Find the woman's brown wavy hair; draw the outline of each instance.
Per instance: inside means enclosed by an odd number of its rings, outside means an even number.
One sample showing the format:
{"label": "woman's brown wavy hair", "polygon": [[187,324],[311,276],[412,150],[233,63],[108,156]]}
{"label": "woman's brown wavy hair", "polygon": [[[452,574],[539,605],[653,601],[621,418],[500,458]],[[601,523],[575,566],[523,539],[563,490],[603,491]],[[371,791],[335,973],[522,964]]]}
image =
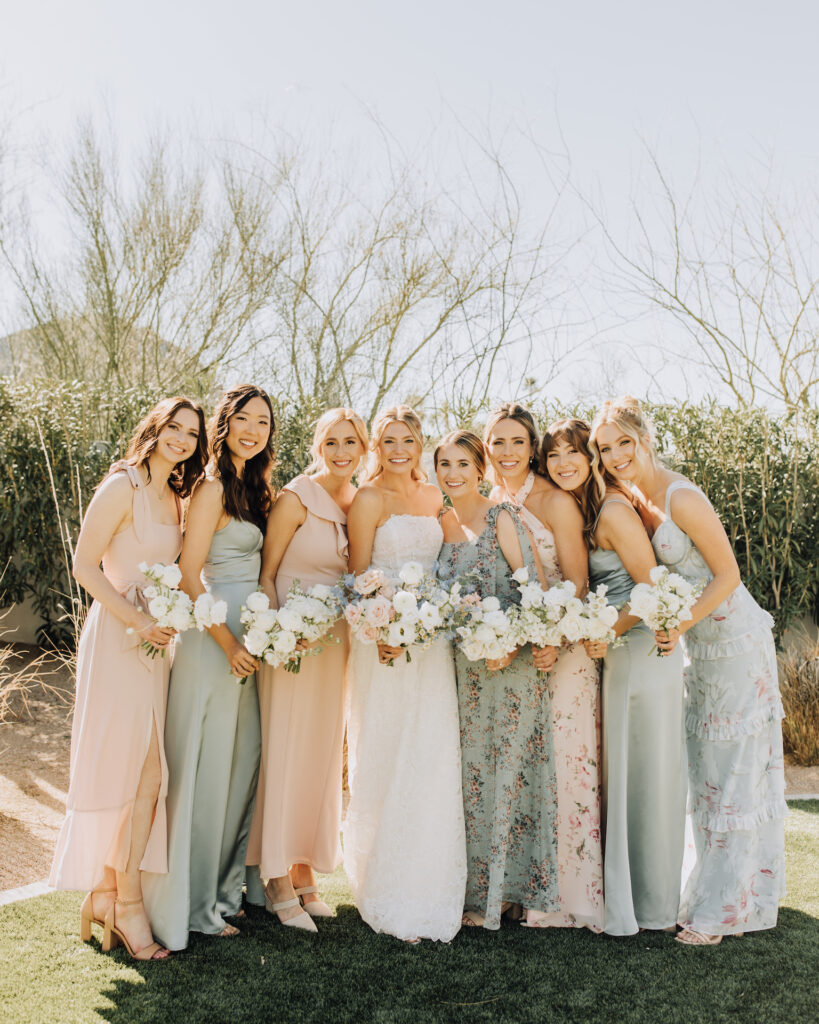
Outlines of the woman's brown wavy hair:
{"label": "woman's brown wavy hair", "polygon": [[588,550],[593,551],[597,546],[594,533],[602,501],[591,468],[593,455],[590,446],[590,426],[586,421],[574,418],[568,418],[555,421],[548,426],[544,433],[539,455],[539,472],[551,481],[548,471],[547,455],[561,443],[567,443],[588,457],[590,471],[587,479],[581,486],[570,492],[577,502],[583,515],[584,523],[584,538]]}
{"label": "woman's brown wavy hair", "polygon": [[[509,419],[515,421],[527,431],[529,438],[532,452],[529,462],[529,468],[536,473],[540,473],[538,451],[540,444],[540,439],[535,417],[529,409],[517,402],[505,402],[491,411],[485,425],[483,438],[489,455],[488,445],[491,434],[495,426],[504,420]],[[493,484],[501,484],[491,464],[491,457],[487,474],[489,479]]]}
{"label": "woman's brown wavy hair", "polygon": [[[244,384],[229,389],[220,398],[208,426],[208,437],[211,454],[210,467],[213,474],[221,482],[223,489],[223,505],[226,513],[233,518],[253,522],[264,532],[272,503],[272,495],[269,481],[274,464],[275,454],[274,444],[275,422],[272,404],[266,392],[256,385]],[[263,450],[245,462],[242,477],[238,475],[226,442],[230,421],[252,398],[260,398],[266,403],[270,414],[270,434]]]}
{"label": "woman's brown wavy hair", "polygon": [[194,452],[186,459],[173,467],[168,479],[169,487],[181,498],[188,497],[197,483],[204,477],[208,454],[206,425],[203,410],[197,402],[185,396],[175,396],[160,401],[145,415],[136,428],[123,459],[112,466],[109,475],[125,463],[137,467],[145,467],[149,483],[151,479],[149,459],[157,446],[159,436],[166,426],[173,421],[180,409],[190,409],[198,418],[199,432]]}

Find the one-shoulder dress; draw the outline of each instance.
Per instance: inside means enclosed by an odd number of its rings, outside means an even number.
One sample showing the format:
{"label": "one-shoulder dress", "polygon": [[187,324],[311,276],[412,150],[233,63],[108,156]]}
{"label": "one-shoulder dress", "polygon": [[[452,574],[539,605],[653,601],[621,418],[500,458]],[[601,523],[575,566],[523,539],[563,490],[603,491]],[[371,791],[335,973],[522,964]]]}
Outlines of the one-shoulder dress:
{"label": "one-shoulder dress", "polygon": [[[547,682],[551,702],[552,728],[557,786],[557,832],[560,909],[538,918],[539,927],[586,927],[597,933],[604,927],[603,866],[601,827],[600,740],[600,685],[598,664],[588,656],[582,642],[561,649],[556,664],[548,673]],[[534,483],[534,473],[530,473],[524,485],[510,500],[533,537],[549,586],[562,582],[554,536],[525,505]]]}
{"label": "one-shoulder dress", "polygon": [[[324,642],[319,653],[304,657],[298,674],[265,665],[257,672],[262,728],[262,752],[260,776],[247,857],[248,865],[258,865],[263,879],[285,876],[292,864],[307,864],[320,873],[331,873],[341,861],[340,830],[342,803],[342,751],[344,728],[344,679],[348,648],[346,621],[340,620],[332,632],[336,642]],[[282,558],[276,577],[277,600],[282,606],[295,580],[305,589],[315,584],[334,585],[347,568],[346,516],[324,488],[308,476],[301,474],[283,488],[295,494],[306,510],[305,520],[295,533]]]}
{"label": "one-shoulder dress", "polygon": [[[76,696],[71,738],[71,770],[66,815],[57,843],[48,884],[57,889],[92,890],[101,884],[106,866],[125,872],[130,848],[130,830],[133,805],[154,726],[157,732],[161,763],[161,783],[150,834],[140,868],[145,871],[164,872],[167,868],[166,796],[168,787],[168,770],[162,749],[170,657],[152,657],[140,647],[141,637],[128,633],[122,620],[94,600],[82,631],[77,652]],[[112,585],[131,602],[144,607],[141,589],[149,583],[138,567],[141,562],[171,564],[180,555],[182,536],[181,524],[160,524],[152,518],[146,487],[134,466],[120,464],[133,486],[132,523],[112,538],[102,560],[103,573]]]}
{"label": "one-shoulder dress", "polygon": [[[558,888],[557,793],[552,736],[552,713],[548,681],[536,671],[530,645],[525,646],[505,669],[491,672],[484,661],[469,661],[456,646],[455,658],[460,726],[464,808],[468,873],[464,908],[482,915],[485,929],[499,929],[504,901],[543,913],[555,913],[560,905]],[[527,535],[510,504],[498,504],[488,511],[486,529],[473,541],[442,545],[441,571],[449,576],[471,578],[482,597],[495,596],[505,608],[520,598],[497,538],[497,517],[502,510],[512,515],[526,566],[534,577],[535,568]]]}
{"label": "one-shoulder dress", "polygon": [[[687,781],[683,704],[683,658],[679,646],[671,655],[661,657],[653,653],[655,635],[641,621],[624,634],[625,644],[609,650],[604,660],[602,689],[605,933],[613,935],[632,935],[640,928],[656,930],[674,927],[677,922],[684,843]],[[598,548],[590,553],[590,584],[592,589],[606,583],[608,602],[620,608],[629,600],[634,583],[615,551]]]}
{"label": "one-shoulder dress", "polygon": [[[784,770],[781,721],[784,716],[780,694],[771,616],[757,604],[742,583],[714,611],[683,634],[682,642],[690,662],[685,671],[689,798],[697,860],[684,888],[679,917],[680,925],[712,936],[771,928],[776,925],[779,901],[785,893],[784,816],[788,813],[784,797]],[[691,582],[706,584],[714,577],[704,559],[687,534],[672,520],[671,495],[682,488],[703,492],[687,481],[674,481],[667,490],[664,522],[656,529],[652,542],[658,560]]]}
{"label": "one-shoulder dress", "polygon": [[[207,631],[182,633],[176,649],[169,691],[165,738],[169,777],[168,804],[169,832],[167,875],[144,875],[142,892],[155,937],[165,946],[175,950],[187,947],[189,930],[217,935],[241,907],[246,852],[257,783],[260,752],[260,720],[255,675],[251,675],[242,683],[232,674],[225,653]],[[228,605],[227,625],[239,640],[244,630],[239,618],[241,605],[258,586],[262,533],[254,523],[233,518],[214,535],[202,575],[204,587]]]}

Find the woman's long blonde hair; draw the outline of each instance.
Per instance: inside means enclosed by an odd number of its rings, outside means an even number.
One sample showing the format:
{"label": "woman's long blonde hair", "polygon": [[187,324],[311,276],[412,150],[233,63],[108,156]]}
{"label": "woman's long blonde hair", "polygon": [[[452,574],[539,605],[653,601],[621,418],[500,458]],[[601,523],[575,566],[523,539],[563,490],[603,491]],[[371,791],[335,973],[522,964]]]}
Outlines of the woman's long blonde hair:
{"label": "woman's long blonde hair", "polygon": [[353,409],[345,407],[335,407],[324,412],[317,421],[310,449],[311,462],[305,470],[305,474],[315,473],[322,465],[320,449],[331,429],[338,424],[344,422],[350,422],[357,437],[362,445],[365,454],[367,453],[369,441],[367,427],[363,420]]}
{"label": "woman's long blonde hair", "polygon": [[596,439],[597,432],[602,425],[612,424],[645,449],[652,464],[656,469],[660,464],[656,451],[655,429],[652,422],[644,412],[639,401],[631,396],[626,395],[605,401],[593,419],[590,430],[589,446],[592,473],[600,502],[604,499],[607,487],[623,490],[623,485],[603,468]]}
{"label": "woman's long blonde hair", "polygon": [[399,404],[380,411],[373,422],[367,466],[362,478],[362,483],[373,481],[384,472],[377,452],[385,431],[390,424],[397,422],[404,424],[419,446],[419,464],[411,470],[413,479],[426,481],[428,477],[420,461],[420,457],[423,453],[424,439],[421,421],[416,412],[407,404]]}

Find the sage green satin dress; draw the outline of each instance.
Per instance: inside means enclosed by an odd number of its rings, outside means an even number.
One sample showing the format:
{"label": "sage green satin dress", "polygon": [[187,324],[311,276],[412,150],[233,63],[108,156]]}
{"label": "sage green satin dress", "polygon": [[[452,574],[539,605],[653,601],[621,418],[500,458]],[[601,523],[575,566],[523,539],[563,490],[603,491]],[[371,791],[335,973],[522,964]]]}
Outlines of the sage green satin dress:
{"label": "sage green satin dress", "polygon": [[[209,633],[192,630],[182,634],[177,643],[171,675],[165,731],[165,750],[169,773],[168,812],[168,874],[143,876],[144,900],[155,938],[171,950],[187,947],[189,930],[216,935],[241,907],[244,867],[260,760],[260,720],[255,675],[250,675],[242,685],[231,672],[225,654]],[[227,625],[238,639],[244,631],[239,619],[241,606],[258,585],[263,535],[254,523],[231,518],[225,527],[215,533],[202,574],[202,582],[215,597],[228,603]]]}
{"label": "sage green satin dress", "polygon": [[[677,924],[684,843],[687,784],[687,766],[684,739],[683,659],[679,644],[671,656],[659,657],[653,652],[654,634],[641,622],[625,633],[625,644],[609,651],[604,660],[602,690],[603,755],[603,781],[605,933],[618,936],[636,934],[639,928],[664,929]],[[616,552],[599,548],[589,554],[591,589],[606,583],[608,602],[621,609],[635,585]]]}

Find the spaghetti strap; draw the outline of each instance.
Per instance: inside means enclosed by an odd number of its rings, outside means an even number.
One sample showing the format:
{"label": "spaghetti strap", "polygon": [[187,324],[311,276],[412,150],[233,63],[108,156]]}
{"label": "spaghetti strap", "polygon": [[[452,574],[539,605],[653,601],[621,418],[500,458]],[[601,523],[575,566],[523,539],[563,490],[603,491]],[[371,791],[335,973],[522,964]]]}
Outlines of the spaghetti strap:
{"label": "spaghetti strap", "polygon": [[602,512],[606,505],[613,503],[621,503],[634,510],[634,506],[629,501],[624,498],[613,497],[605,499],[599,509],[593,526],[592,531],[596,530]]}

